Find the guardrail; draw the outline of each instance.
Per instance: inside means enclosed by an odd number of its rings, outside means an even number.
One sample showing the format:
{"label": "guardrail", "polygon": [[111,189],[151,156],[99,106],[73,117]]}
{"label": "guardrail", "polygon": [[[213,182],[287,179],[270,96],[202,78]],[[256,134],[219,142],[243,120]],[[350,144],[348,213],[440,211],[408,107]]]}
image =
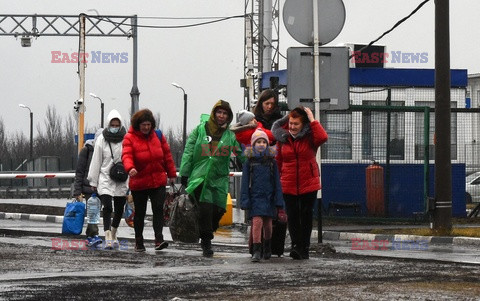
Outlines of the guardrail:
{"label": "guardrail", "polygon": [[58,178],[68,179],[72,179],[75,177],[75,173],[20,173],[14,173],[10,174],[0,173],[0,179],[32,179],[47,178],[45,179],[53,178],[60,179]]}
{"label": "guardrail", "polygon": [[[48,178],[55,178],[72,179],[75,177],[75,173],[14,173],[8,174],[4,173],[0,173],[0,179],[26,179],[31,178],[29,179]],[[243,172],[231,172],[230,171],[229,176],[234,177],[241,177],[242,173]],[[179,173],[177,171],[177,177]]]}
{"label": "guardrail", "polygon": [[[66,186],[36,186],[32,187],[26,186],[18,186],[14,187],[10,186],[0,186],[0,198],[44,198],[56,197],[61,198],[67,198],[71,196],[73,187],[72,185]],[[49,173],[34,172],[30,173],[0,173],[0,180],[5,180],[14,179],[18,180],[25,179],[74,179],[76,173],[68,172],[59,172]],[[240,172],[230,172],[229,177],[241,177],[242,173]]]}

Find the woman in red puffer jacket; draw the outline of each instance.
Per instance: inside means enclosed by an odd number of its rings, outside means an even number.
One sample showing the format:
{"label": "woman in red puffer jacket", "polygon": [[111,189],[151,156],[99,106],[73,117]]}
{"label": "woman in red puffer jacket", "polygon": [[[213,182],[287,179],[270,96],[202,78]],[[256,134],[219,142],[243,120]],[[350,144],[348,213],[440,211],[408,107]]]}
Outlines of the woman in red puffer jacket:
{"label": "woman in red puffer jacket", "polygon": [[276,121],[272,127],[272,132],[277,141],[277,162],[279,167],[282,187],[288,219],[288,227],[292,242],[292,248],[290,256],[295,259],[308,259],[313,219],[313,207],[317,196],[317,192],[321,187],[319,167],[316,161],[316,155],[318,148],[329,139],[320,122],[316,121],[310,109],[302,107],[297,107],[286,116]]}
{"label": "woman in red puffer jacket", "polygon": [[135,209],[134,225],[136,242],[135,249],[138,252],[144,252],[143,236],[144,220],[146,212],[147,201],[150,197],[153,213],[153,227],[155,234],[155,250],[161,250],[169,245],[163,240],[163,205],[166,193],[167,176],[171,183],[176,176],[176,170],[169,146],[164,136],[157,136],[155,129],[156,124],[151,111],[146,108],[135,113],[131,119],[131,126],[123,141],[123,146],[122,159],[125,169],[129,174],[129,187],[132,193]]}

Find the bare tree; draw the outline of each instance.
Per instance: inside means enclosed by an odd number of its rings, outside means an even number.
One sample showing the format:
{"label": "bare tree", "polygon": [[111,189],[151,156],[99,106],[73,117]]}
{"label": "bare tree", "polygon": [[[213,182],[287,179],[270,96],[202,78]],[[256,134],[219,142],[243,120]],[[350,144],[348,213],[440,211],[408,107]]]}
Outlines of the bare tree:
{"label": "bare tree", "polygon": [[161,114],[158,112],[157,111],[154,115],[154,120],[155,118],[156,124],[158,129],[162,129],[163,128],[163,124],[161,124]]}
{"label": "bare tree", "polygon": [[6,158],[8,154],[7,151],[7,145],[6,136],[3,118],[0,117],[0,160],[2,160]]}
{"label": "bare tree", "polygon": [[183,132],[181,128],[178,128],[174,131],[172,127],[169,127],[166,132],[164,132],[165,137],[170,147],[171,152],[174,159],[175,165],[180,168],[181,158],[183,154],[183,141],[182,143]]}
{"label": "bare tree", "polygon": [[35,142],[36,150],[36,156],[53,156],[58,155],[61,150],[62,140],[62,121],[61,116],[57,115],[55,107],[48,105],[46,113],[44,123],[45,128],[44,132],[39,126],[37,126],[38,136]]}
{"label": "bare tree", "polygon": [[29,141],[23,132],[15,132],[11,138],[8,144],[8,151],[10,155],[10,158],[15,162],[21,162],[29,157]]}

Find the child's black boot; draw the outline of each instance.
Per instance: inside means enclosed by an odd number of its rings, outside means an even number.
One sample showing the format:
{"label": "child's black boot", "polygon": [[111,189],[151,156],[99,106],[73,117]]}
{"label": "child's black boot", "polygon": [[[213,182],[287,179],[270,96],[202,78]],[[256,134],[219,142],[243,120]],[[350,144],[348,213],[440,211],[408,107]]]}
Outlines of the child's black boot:
{"label": "child's black boot", "polygon": [[253,262],[259,262],[261,258],[261,252],[262,244],[260,243],[254,243],[253,246],[253,254],[251,260]]}

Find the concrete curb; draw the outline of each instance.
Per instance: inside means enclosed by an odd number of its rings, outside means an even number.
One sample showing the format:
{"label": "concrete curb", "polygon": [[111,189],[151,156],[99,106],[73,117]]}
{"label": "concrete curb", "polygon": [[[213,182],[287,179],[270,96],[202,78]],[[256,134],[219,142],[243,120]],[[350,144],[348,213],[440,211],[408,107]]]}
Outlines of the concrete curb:
{"label": "concrete curb", "polygon": [[[63,223],[64,216],[61,216],[52,215],[34,214],[16,213],[12,213],[0,212],[0,219],[24,220],[44,222],[59,223]],[[120,222],[120,226],[128,226],[124,219],[122,218]],[[148,220],[145,220],[145,225],[148,225],[152,222]],[[103,218],[100,218],[100,223],[98,224],[103,224]],[[85,223],[87,223],[87,219],[85,217]]]}
{"label": "concrete curb", "polygon": [[[435,245],[440,245],[444,244],[462,246],[476,246],[480,247],[480,238],[468,237],[448,237],[426,236],[396,234],[389,235],[383,234],[358,233],[354,232],[322,231],[324,241],[325,240],[329,240],[350,241],[354,240],[377,241],[388,240],[389,242],[400,241],[420,242]],[[318,238],[318,231],[314,230],[312,233],[313,238]]]}
{"label": "concrete curb", "polygon": [[[476,246],[480,247],[480,238],[466,237],[447,237],[425,236],[394,234],[390,235],[355,232],[325,231],[322,231],[323,239],[329,241],[342,241],[351,242],[352,240],[371,241],[377,241],[388,240],[389,242],[400,241],[404,241],[419,242],[436,245],[440,245],[444,244],[462,246]],[[63,216],[35,214],[13,213],[0,212],[0,219],[25,220],[44,222],[63,223]],[[312,239],[318,239],[318,230],[312,230]],[[122,217],[120,225],[123,226],[128,226]],[[152,222],[145,219],[145,226]],[[100,224],[103,224],[103,218],[101,218]]]}

